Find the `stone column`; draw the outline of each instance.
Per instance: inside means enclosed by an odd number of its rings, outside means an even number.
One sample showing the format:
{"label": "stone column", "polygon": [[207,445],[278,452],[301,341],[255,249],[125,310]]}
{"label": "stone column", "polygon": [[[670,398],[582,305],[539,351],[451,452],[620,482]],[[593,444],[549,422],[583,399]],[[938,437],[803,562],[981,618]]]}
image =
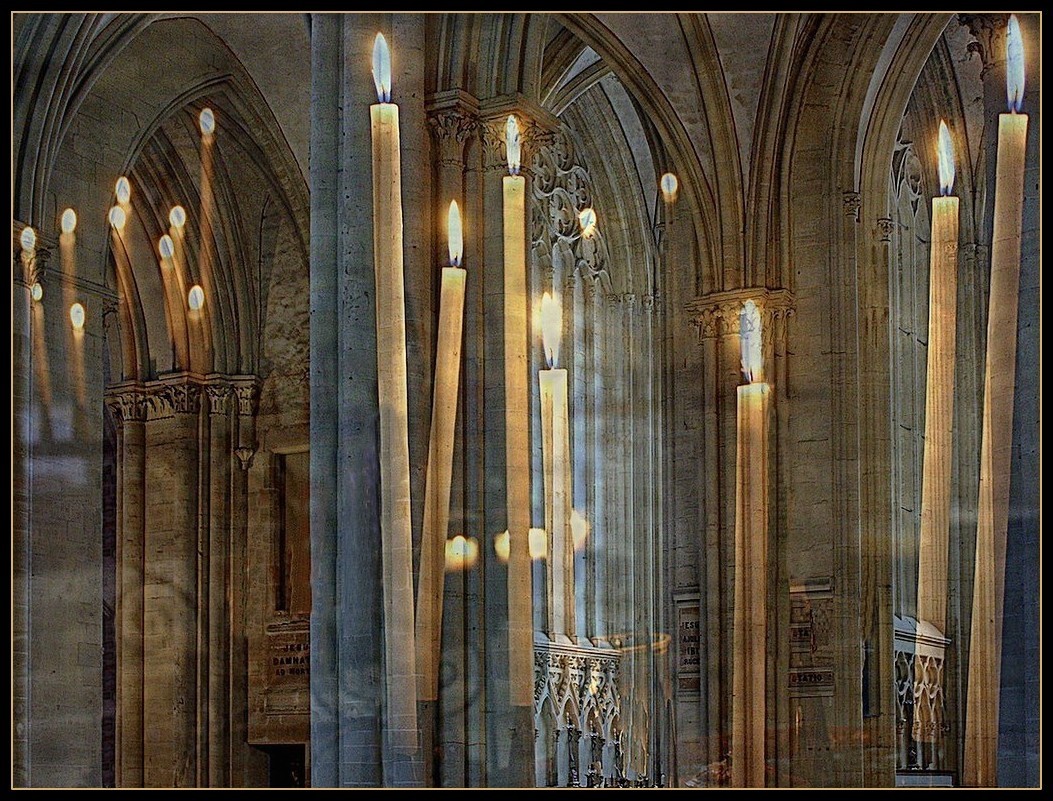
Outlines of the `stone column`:
{"label": "stone column", "polygon": [[117,659],[116,763],[115,768],[117,787],[143,787],[143,636],[145,505],[145,425],[148,409],[147,397],[138,386],[118,387],[109,390],[107,400],[118,424],[117,467],[117,529],[115,622]]}
{"label": "stone column", "polygon": [[384,781],[381,751],[382,709],[381,607],[377,373],[373,261],[369,107],[376,100],[368,70],[371,42],[383,19],[373,15],[320,15],[311,16],[312,81],[310,282],[311,292],[311,411],[310,415],[312,608],[311,621],[311,761],[314,786],[380,786]]}
{"label": "stone column", "polygon": [[221,787],[230,785],[230,720],[241,711],[231,707],[230,687],[231,681],[230,643],[231,635],[229,598],[231,593],[230,523],[231,515],[231,461],[232,455],[230,403],[233,388],[226,382],[207,385],[205,389],[208,401],[209,427],[208,455],[209,461],[208,574],[207,583],[208,631],[208,681],[207,685],[208,715],[208,787]]}
{"label": "stone column", "polygon": [[143,681],[144,787],[190,787],[199,784],[198,695],[200,688],[197,660],[202,652],[199,636],[199,479],[201,387],[179,374],[152,388],[150,415],[146,424],[145,513],[143,626],[144,630]]}

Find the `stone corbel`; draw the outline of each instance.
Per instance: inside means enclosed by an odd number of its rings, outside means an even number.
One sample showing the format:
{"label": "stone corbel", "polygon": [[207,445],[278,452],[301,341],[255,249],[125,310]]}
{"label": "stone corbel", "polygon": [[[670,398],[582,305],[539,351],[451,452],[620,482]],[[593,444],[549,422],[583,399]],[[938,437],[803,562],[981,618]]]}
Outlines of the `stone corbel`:
{"label": "stone corbel", "polygon": [[892,234],[895,228],[895,223],[891,218],[885,217],[877,219],[877,231],[879,242],[890,242]]}
{"label": "stone corbel", "polygon": [[859,192],[851,191],[847,191],[842,193],[843,209],[845,216],[850,217],[854,222],[858,223],[861,204],[861,196]]}

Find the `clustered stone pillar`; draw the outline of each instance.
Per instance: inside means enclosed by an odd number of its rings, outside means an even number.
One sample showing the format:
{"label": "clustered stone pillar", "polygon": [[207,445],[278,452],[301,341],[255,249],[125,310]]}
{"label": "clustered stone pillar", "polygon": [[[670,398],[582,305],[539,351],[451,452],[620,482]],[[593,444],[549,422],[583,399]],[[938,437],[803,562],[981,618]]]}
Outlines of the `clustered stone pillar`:
{"label": "clustered stone pillar", "polygon": [[245,664],[237,644],[244,639],[243,527],[245,484],[233,470],[234,456],[254,442],[251,420],[254,415],[255,379],[250,376],[201,376],[179,373],[155,381],[122,383],[110,388],[106,398],[117,424],[117,562],[115,623],[117,632],[117,734],[116,781],[120,787],[226,786],[241,781],[245,733],[238,723],[246,714]]}

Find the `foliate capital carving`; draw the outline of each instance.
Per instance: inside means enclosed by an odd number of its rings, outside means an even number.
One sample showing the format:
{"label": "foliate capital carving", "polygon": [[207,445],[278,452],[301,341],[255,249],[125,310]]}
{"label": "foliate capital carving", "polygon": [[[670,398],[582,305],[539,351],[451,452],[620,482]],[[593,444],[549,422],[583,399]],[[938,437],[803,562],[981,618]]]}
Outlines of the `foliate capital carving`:
{"label": "foliate capital carving", "polygon": [[429,113],[427,118],[429,126],[438,146],[439,163],[463,165],[464,146],[479,124],[478,116],[461,107],[439,109]]}
{"label": "foliate capital carving", "polygon": [[877,219],[877,229],[879,241],[883,242],[887,242],[891,241],[891,237],[895,227],[895,223],[891,218],[885,217]]}
{"label": "foliate capital carving", "polygon": [[201,386],[195,383],[185,381],[177,383],[166,383],[159,387],[155,393],[150,396],[151,402],[151,408],[155,416],[160,417],[178,414],[196,414],[200,411],[202,391]]}
{"label": "foliate capital carving", "polygon": [[247,447],[238,447],[234,449],[234,455],[238,458],[240,467],[243,471],[247,471],[251,466],[256,450],[255,448]]}
{"label": "foliate capital carving", "polygon": [[233,392],[233,388],[227,384],[207,384],[205,390],[209,403],[209,414],[218,415],[226,414],[229,409],[229,401]]}
{"label": "foliate capital carving", "polygon": [[39,245],[31,252],[23,251],[20,246],[14,249],[13,256],[13,278],[14,282],[23,286],[29,287],[38,282],[43,283],[51,255],[51,250]]}
{"label": "foliate capital carving", "polygon": [[976,54],[981,60],[981,80],[985,79],[991,67],[1005,63],[1005,38],[1009,15],[1002,13],[980,13],[974,14],[962,13],[957,16],[959,24],[967,27],[974,40],[967,45],[968,54]]}
{"label": "foliate capital carving", "polygon": [[237,401],[237,411],[240,416],[251,416],[255,415],[258,407],[259,393],[259,388],[257,383],[253,382],[246,384],[238,384],[234,386],[234,391]]}
{"label": "foliate capital carving", "polygon": [[795,315],[795,299],[792,293],[787,289],[745,288],[714,293],[697,298],[688,303],[686,309],[701,339],[706,339],[739,334],[741,313],[746,300],[753,300],[761,313],[763,338],[769,343],[773,328],[772,323]]}
{"label": "foliate capital carving", "polygon": [[148,396],[142,391],[135,389],[120,389],[109,392],[105,398],[105,402],[119,426],[129,422],[141,422],[146,421],[150,404]]}
{"label": "foliate capital carving", "polygon": [[858,223],[859,219],[859,212],[861,205],[861,197],[860,193],[853,191],[843,192],[842,198],[843,202],[843,209],[845,216],[849,217]]}

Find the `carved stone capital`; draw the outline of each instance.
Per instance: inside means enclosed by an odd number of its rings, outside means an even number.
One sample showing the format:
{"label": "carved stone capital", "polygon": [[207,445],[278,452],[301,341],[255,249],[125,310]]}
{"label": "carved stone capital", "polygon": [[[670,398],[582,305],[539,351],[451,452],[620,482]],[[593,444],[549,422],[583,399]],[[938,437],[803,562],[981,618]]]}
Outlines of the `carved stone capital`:
{"label": "carved stone capital", "polygon": [[957,16],[959,24],[967,27],[974,40],[967,45],[967,53],[975,54],[980,58],[982,66],[980,77],[984,81],[992,67],[1003,64],[1005,60],[1005,38],[1009,15],[1002,13],[962,13]]}
{"label": "carved stone capital", "polygon": [[150,400],[152,416],[157,417],[165,417],[177,414],[196,414],[200,411],[201,405],[202,388],[199,384],[183,380],[178,382],[164,383],[156,387],[154,392],[149,396]]}
{"label": "carved stone capital", "polygon": [[744,288],[709,294],[695,299],[687,304],[686,309],[701,339],[706,339],[739,334],[740,316],[746,300],[753,300],[761,314],[763,335],[766,345],[770,340],[774,321],[795,316],[795,299],[792,293],[787,289]]}
{"label": "carved stone capital", "polygon": [[213,415],[222,415],[227,413],[230,408],[229,401],[233,393],[233,389],[229,384],[217,383],[206,384],[205,390],[209,403],[209,412]]}
{"label": "carved stone capital", "polygon": [[852,191],[842,193],[843,209],[845,216],[852,218],[855,222],[859,223],[859,213],[861,205],[861,196],[859,192]]}
{"label": "carved stone capital", "polygon": [[877,219],[877,229],[879,241],[883,242],[887,242],[891,241],[891,237],[895,227],[895,223],[891,218],[885,217]]}
{"label": "carved stone capital", "polygon": [[463,165],[464,146],[479,124],[478,117],[462,108],[446,108],[429,113],[427,120],[438,147],[439,164],[448,164]]}
{"label": "carved stone capital", "polygon": [[105,402],[119,426],[129,422],[144,422],[147,418],[149,407],[149,397],[139,388],[126,388],[112,390],[105,395]]}
{"label": "carved stone capital", "polygon": [[237,411],[240,416],[254,416],[258,410],[259,392],[259,385],[255,382],[250,383],[236,384],[233,389],[237,400]]}

